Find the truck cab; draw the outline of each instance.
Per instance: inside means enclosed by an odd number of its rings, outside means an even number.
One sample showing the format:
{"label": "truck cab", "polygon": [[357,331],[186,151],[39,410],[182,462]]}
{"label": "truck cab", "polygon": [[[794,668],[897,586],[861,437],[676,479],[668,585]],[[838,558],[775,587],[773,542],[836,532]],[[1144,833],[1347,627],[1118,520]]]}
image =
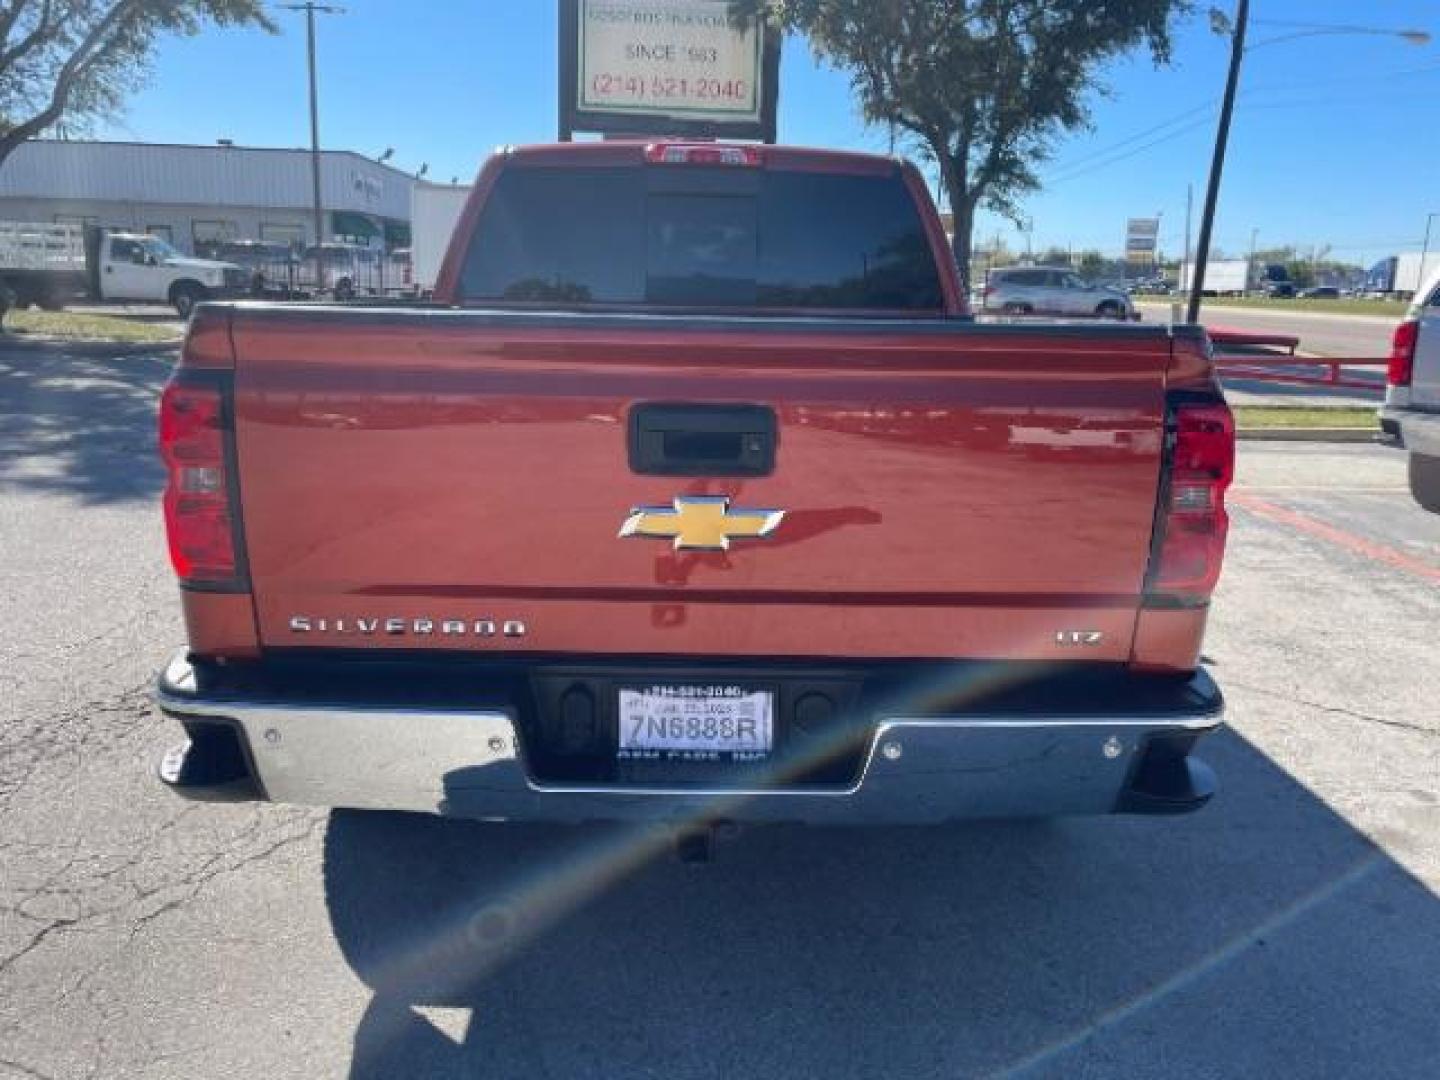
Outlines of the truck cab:
{"label": "truck cab", "polygon": [[182,318],[188,318],[195,305],[201,301],[243,295],[248,288],[250,276],[242,267],[232,263],[186,256],[159,237],[143,234],[103,231],[94,234],[91,244],[92,291],[97,299],[111,301],[165,302],[173,305]]}

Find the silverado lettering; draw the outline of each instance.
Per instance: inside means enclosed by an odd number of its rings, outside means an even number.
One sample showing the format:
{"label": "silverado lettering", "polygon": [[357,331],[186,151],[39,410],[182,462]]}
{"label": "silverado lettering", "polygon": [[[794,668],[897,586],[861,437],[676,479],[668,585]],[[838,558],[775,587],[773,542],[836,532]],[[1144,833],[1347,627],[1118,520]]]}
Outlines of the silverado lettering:
{"label": "silverado lettering", "polygon": [[372,635],[383,633],[395,635],[410,634],[425,635],[493,637],[500,635],[507,637],[523,637],[528,632],[525,623],[518,620],[495,621],[488,619],[471,620],[418,618],[318,618],[296,615],[289,620],[289,629],[296,633],[324,633]]}
{"label": "silverado lettering", "polygon": [[452,239],[433,303],[405,307],[213,303],[198,308],[160,410],[166,521],[190,642],[159,676],[158,705],[185,728],[186,744],[166,757],[161,777],[181,795],[426,811],[484,819],[630,819],[702,827],[714,817],[824,823],[939,822],[969,817],[1192,810],[1208,801],[1215,778],[1192,751],[1222,721],[1223,699],[1198,657],[1223,554],[1235,434],[1201,328],[1098,322],[975,322],[968,313],[940,219],[917,169],[891,158],[766,146],[609,141],[505,150],[486,163]]}

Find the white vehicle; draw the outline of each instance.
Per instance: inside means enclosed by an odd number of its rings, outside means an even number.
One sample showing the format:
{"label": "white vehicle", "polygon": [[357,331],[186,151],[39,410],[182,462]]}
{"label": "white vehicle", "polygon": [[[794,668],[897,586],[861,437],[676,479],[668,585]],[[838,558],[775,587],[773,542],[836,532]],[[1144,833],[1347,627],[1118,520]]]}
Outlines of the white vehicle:
{"label": "white vehicle", "polygon": [[1088,283],[1071,271],[1060,268],[1037,266],[999,268],[989,272],[984,293],[983,306],[985,311],[1010,315],[1097,316],[1103,318],[1128,319],[1136,317],[1129,295],[1119,290]]}
{"label": "white vehicle", "polygon": [[4,292],[4,306],[28,307],[34,303],[51,310],[62,307],[66,299],[83,291],[86,286],[86,262],[83,234],[73,226],[41,223],[4,222],[0,224],[0,287]]}
{"label": "white vehicle", "polygon": [[1395,270],[1391,290],[1392,292],[1415,296],[1419,294],[1422,281],[1429,280],[1440,267],[1440,251],[1432,250],[1425,255],[1422,267],[1422,252],[1403,252],[1396,256]]}
{"label": "white vehicle", "polygon": [[411,197],[412,274],[417,295],[424,296],[433,291],[452,234],[471,191],[470,186],[421,182],[413,184]]}
{"label": "white vehicle", "polygon": [[204,300],[244,294],[248,289],[251,275],[237,264],[183,255],[159,237],[106,231],[95,235],[89,264],[92,296],[96,299],[111,301],[165,302],[173,305],[182,318],[187,318],[197,303]]}
{"label": "white vehicle", "polygon": [[1380,415],[1382,429],[1399,439],[1409,451],[1409,483],[1415,500],[1426,509],[1440,514],[1440,266],[1426,278],[1403,322],[1396,328],[1389,368],[1386,399]]}
{"label": "white vehicle", "polygon": [[[1246,260],[1221,260],[1207,263],[1201,287],[1201,293],[1219,295],[1242,295],[1248,290],[1250,278],[1250,263]],[[1182,266],[1180,286],[1182,292],[1189,292],[1195,269],[1193,265]]]}
{"label": "white vehicle", "polygon": [[333,241],[319,246],[310,246],[301,253],[296,269],[295,284],[299,292],[306,295],[329,294],[336,300],[345,301],[364,296],[376,297],[404,293],[410,290],[408,263],[402,258],[393,257],[381,248]]}
{"label": "white vehicle", "polygon": [[188,317],[196,302],[241,294],[248,288],[249,274],[236,264],[185,256],[156,236],[97,230],[85,231],[66,224],[0,222],[0,288],[5,289],[7,303],[24,306],[34,303],[54,309],[81,295],[97,300],[171,303],[182,317]]}

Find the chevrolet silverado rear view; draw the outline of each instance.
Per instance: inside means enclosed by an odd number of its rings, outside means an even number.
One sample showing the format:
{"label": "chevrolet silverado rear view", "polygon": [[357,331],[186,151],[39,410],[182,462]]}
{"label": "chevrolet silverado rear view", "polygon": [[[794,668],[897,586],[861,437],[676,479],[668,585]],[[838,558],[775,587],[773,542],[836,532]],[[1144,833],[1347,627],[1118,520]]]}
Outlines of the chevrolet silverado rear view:
{"label": "chevrolet silverado rear view", "polygon": [[1210,798],[1215,780],[1191,749],[1221,722],[1222,698],[1197,659],[1224,546],[1234,430],[1199,329],[1095,322],[977,323],[968,316],[940,220],[915,169],[890,158],[771,147],[608,142],[503,150],[486,165],[452,241],[433,304],[406,308],[209,303],[198,310],[161,408],[166,522],[190,640],[159,677],[158,703],[187,733],[160,771],[179,793],[518,820],[934,822],[963,817],[1192,810]]}

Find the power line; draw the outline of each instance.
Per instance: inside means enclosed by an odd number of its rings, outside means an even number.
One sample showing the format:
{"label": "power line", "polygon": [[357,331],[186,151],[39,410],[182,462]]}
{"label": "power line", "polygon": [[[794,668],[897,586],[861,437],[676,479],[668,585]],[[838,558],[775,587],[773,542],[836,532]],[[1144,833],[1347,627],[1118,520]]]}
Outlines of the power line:
{"label": "power line", "polygon": [[1207,115],[1199,118],[1170,133],[1159,137],[1118,155],[1077,170],[1047,179],[1045,188],[1070,182],[1090,173],[1111,167],[1162,144],[1172,141],[1208,124],[1211,118]]}
{"label": "power line", "polygon": [[[1218,106],[1213,100],[1192,106],[1168,118],[1114,142],[1056,165],[1057,172],[1043,181],[1044,187],[1067,183],[1082,176],[1125,161],[1141,153],[1186,134],[1207,122]],[[1368,84],[1377,78],[1392,79],[1440,71],[1440,63],[1432,63],[1405,69],[1330,79],[1281,80],[1253,85],[1238,93],[1239,107],[1251,111],[1304,107],[1310,104],[1347,104],[1351,100],[1328,97],[1292,100],[1285,102],[1245,103],[1245,99],[1262,92],[1300,87],[1311,88]],[[867,132],[842,144],[846,148],[860,147],[878,152]],[[1123,153],[1137,142],[1198,115],[1198,118],[1175,130]]]}
{"label": "power line", "polygon": [[[1126,160],[1145,149],[1153,148],[1200,126],[1217,107],[1213,101],[1192,107],[1132,135],[1057,166],[1059,173],[1046,181],[1046,186],[1057,183],[1066,183],[1090,172]],[[1380,77],[1390,79],[1440,71],[1440,62],[1371,75],[1324,80],[1286,80],[1250,86],[1238,95],[1241,101],[1258,93],[1278,89],[1301,87],[1353,86]],[[1107,157],[1137,141],[1202,112],[1208,115],[1169,134],[1094,167],[1081,169],[1076,167]],[[1307,102],[1298,99],[1287,103],[1247,103],[1240,106],[1248,110],[1260,110],[1278,107],[1299,107]],[[1317,105],[1337,100],[1332,98],[1313,99]]]}
{"label": "power line", "polygon": [[1122,149],[1135,142],[1201,112],[1210,113],[1214,108],[1213,103],[1205,103],[1185,111],[1142,131],[1078,158],[1068,160],[1061,168],[1061,172],[1067,172],[1079,165]]}
{"label": "power line", "polygon": [[1241,97],[1260,91],[1298,87],[1312,88],[1317,87],[1349,85],[1367,85],[1377,78],[1390,79],[1440,71],[1440,62],[1432,62],[1414,67],[1378,72],[1366,72],[1362,74],[1325,79],[1292,79],[1251,85],[1242,92]]}

